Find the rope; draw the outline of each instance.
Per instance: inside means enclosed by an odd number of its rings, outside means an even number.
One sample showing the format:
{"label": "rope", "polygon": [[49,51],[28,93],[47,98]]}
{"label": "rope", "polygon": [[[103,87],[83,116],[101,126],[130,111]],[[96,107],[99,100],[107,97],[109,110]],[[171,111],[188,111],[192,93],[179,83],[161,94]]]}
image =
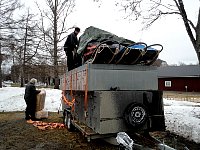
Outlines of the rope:
{"label": "rope", "polygon": [[71,71],[70,80],[70,96],[73,97],[72,84],[72,73]]}
{"label": "rope", "polygon": [[[146,43],[140,42],[136,43],[135,43],[131,45],[127,46],[125,50],[120,58],[116,63],[116,64],[120,63],[120,62],[123,58],[124,56],[129,54],[131,50],[132,49],[128,47],[131,46],[140,44],[146,46],[142,49],[144,50],[147,46]],[[139,60],[140,56],[143,56],[143,52],[144,51],[140,50],[140,54],[137,59],[130,63],[133,64],[138,61],[138,58]]]}
{"label": "rope", "polygon": [[66,89],[66,74],[65,72],[64,77],[63,86],[62,91],[65,91]]}
{"label": "rope", "polygon": [[85,81],[86,79],[85,84],[85,92],[84,105],[85,115],[85,119],[87,117],[86,113],[88,110],[88,64],[86,64],[86,77]]}
{"label": "rope", "polygon": [[126,56],[126,51],[130,48],[127,47],[125,50],[125,51],[120,58],[116,63],[117,64],[121,61],[124,56],[125,54]]}
{"label": "rope", "polygon": [[71,77],[70,90],[70,96],[71,94],[72,100],[67,99],[65,95],[66,87],[66,74],[64,74],[63,88],[62,93],[62,99],[65,104],[71,107],[72,107],[72,110],[74,110],[74,107],[73,107],[75,102],[75,98],[73,97],[72,96],[73,96],[72,87],[72,73],[71,75],[70,79]]}
{"label": "rope", "polygon": [[[105,48],[108,48],[113,55],[113,56],[109,62],[107,63],[110,64],[115,57],[115,56],[119,51],[120,50],[116,48],[114,52],[112,51],[110,47],[105,43],[109,41],[103,41],[105,42],[101,42],[96,48],[96,53],[95,51],[93,59],[91,63],[93,63],[97,55],[98,54],[102,52]],[[116,42],[115,40],[113,43]],[[120,45],[118,42],[117,43]]]}
{"label": "rope", "polygon": [[153,44],[146,47],[146,52],[147,52],[149,47],[159,46],[160,48],[160,50],[157,50],[156,54],[150,61],[145,63],[145,65],[149,65],[153,63],[156,59],[161,51],[163,50],[163,46],[160,44]]}
{"label": "rope", "polygon": [[71,107],[74,105],[75,99],[74,97],[72,100],[71,102],[69,99],[68,100],[64,94],[64,92],[62,92],[62,99],[64,102],[66,104]]}
{"label": "rope", "polygon": [[[135,61],[131,62],[131,64],[135,64],[139,59],[140,57],[144,55],[142,50],[141,52],[140,50],[140,55],[138,57]],[[145,53],[146,53],[146,52],[145,51]]]}

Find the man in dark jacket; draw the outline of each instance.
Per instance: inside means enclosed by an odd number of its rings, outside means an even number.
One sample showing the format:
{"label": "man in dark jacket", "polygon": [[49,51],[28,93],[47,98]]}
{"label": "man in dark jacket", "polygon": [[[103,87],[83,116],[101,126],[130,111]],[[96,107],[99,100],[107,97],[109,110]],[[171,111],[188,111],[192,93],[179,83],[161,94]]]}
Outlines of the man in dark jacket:
{"label": "man in dark jacket", "polygon": [[27,85],[26,85],[24,98],[27,106],[26,108],[25,115],[25,119],[28,120],[35,120],[36,102],[36,97],[39,92],[40,94],[40,90],[36,90],[35,83],[36,85],[37,81],[35,78],[32,78]]}
{"label": "man in dark jacket", "polygon": [[80,28],[76,27],[73,33],[69,34],[66,41],[65,42],[64,46],[64,50],[66,54],[67,58],[67,62],[68,70],[69,71],[75,68],[76,66],[75,67],[76,62],[75,61],[77,60],[74,58],[78,55],[77,52],[78,47],[79,43],[77,36],[79,33],[80,32]]}

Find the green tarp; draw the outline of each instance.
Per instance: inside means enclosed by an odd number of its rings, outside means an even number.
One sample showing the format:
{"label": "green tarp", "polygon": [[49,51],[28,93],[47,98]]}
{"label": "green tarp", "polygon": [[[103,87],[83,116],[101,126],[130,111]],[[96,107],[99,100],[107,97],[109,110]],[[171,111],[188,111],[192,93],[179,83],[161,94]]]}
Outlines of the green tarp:
{"label": "green tarp", "polygon": [[118,37],[118,36],[111,33],[95,27],[91,26],[87,28],[86,28],[84,32],[80,37],[80,42],[79,46],[78,51],[79,54],[83,52],[89,42],[93,41],[100,42],[104,40],[109,40],[116,41],[122,44],[129,44],[127,45],[131,44],[136,43],[132,41],[124,38],[122,37]]}

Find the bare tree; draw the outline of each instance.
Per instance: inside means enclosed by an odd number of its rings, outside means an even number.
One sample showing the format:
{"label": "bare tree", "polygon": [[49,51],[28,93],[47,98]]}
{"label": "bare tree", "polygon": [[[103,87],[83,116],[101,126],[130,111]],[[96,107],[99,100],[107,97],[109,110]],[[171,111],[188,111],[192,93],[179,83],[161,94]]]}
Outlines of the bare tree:
{"label": "bare tree", "polygon": [[[39,11],[40,9],[41,19],[41,27],[39,27],[41,31],[43,34],[43,38],[42,38],[46,48],[51,55],[53,59],[54,71],[54,75],[55,83],[54,88],[57,89],[59,88],[59,77],[58,71],[59,59],[61,55],[61,47],[59,47],[59,43],[63,41],[64,37],[63,36],[69,29],[66,28],[67,24],[67,18],[72,12],[75,5],[75,0],[46,0],[47,9],[42,10],[39,5],[40,4],[37,4]],[[50,23],[48,24],[50,25],[45,25],[46,22]]]}
{"label": "bare tree", "polygon": [[[23,87],[25,82],[25,73],[26,65],[31,65],[37,63],[37,60],[36,55],[38,52],[40,41],[37,37],[37,32],[38,34],[37,27],[37,22],[38,21],[34,20],[34,15],[29,13],[29,9],[27,13],[28,14],[21,16],[21,20],[23,20],[24,21],[19,23],[15,32],[14,38],[15,40],[15,50],[13,55],[16,61],[20,66],[20,79],[21,87]],[[12,51],[12,48],[11,49]]]}
{"label": "bare tree", "polygon": [[[162,0],[117,0],[119,1],[115,4],[118,5],[122,6],[126,13],[128,18],[130,18],[133,20],[137,20],[142,19],[144,24],[146,28],[150,26],[159,19],[164,16],[169,15],[178,15],[182,18],[185,28],[196,53],[200,64],[200,6],[199,8],[197,20],[193,21],[189,18],[188,17],[184,4],[183,0],[170,0],[166,1]],[[98,2],[100,0],[93,0]],[[102,3],[103,0],[101,0]],[[197,22],[196,24],[194,23]]]}
{"label": "bare tree", "polygon": [[8,46],[6,43],[7,41],[8,43],[8,39],[7,37],[10,26],[11,25],[15,22],[14,21],[12,18],[13,17],[13,13],[17,8],[21,7],[18,2],[18,0],[0,0],[0,31],[0,89],[2,86],[2,70],[1,68],[4,54],[4,51],[6,51]]}

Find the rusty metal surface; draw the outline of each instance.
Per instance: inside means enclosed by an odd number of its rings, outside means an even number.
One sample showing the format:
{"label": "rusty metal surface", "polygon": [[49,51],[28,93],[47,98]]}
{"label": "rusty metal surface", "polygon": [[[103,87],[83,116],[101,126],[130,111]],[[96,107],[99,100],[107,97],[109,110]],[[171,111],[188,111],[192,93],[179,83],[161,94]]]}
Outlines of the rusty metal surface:
{"label": "rusty metal surface", "polygon": [[86,125],[99,134],[104,134],[115,133],[123,131],[134,131],[135,129],[128,127],[123,117],[123,115],[128,105],[132,103],[139,103],[143,104],[148,108],[149,114],[148,122],[141,126],[140,130],[150,129],[157,130],[164,130],[165,126],[164,121],[164,114],[162,98],[162,92],[154,91],[95,91],[89,93],[88,102],[88,106],[86,110],[85,109],[84,96],[84,92],[76,92],[76,96],[75,109],[72,113],[75,119],[76,120]]}

